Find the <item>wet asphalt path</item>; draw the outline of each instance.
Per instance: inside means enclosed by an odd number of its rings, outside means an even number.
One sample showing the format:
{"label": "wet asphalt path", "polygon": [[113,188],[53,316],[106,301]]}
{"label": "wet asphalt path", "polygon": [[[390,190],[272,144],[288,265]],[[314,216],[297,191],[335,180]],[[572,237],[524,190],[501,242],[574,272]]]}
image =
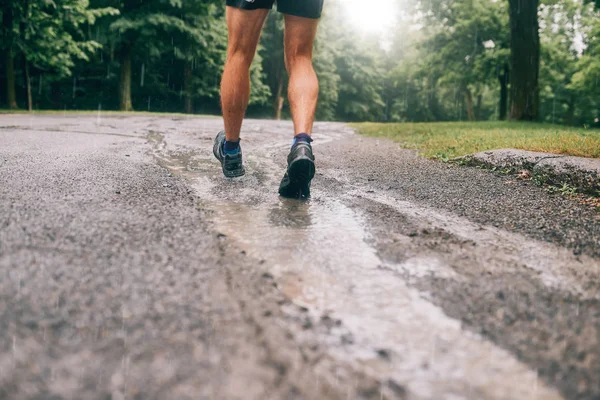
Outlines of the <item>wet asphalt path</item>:
{"label": "wet asphalt path", "polygon": [[211,153],[212,139],[221,126],[220,119],[91,115],[24,116],[1,115],[0,128],[0,399],[166,399],[326,399],[599,399],[600,390],[600,213],[511,177],[424,160],[388,142],[359,137],[342,124],[318,123],[313,137],[318,169],[309,202],[278,198],[277,188],[290,144],[290,122],[247,121],[242,137],[248,175],[240,179],[226,181]]}

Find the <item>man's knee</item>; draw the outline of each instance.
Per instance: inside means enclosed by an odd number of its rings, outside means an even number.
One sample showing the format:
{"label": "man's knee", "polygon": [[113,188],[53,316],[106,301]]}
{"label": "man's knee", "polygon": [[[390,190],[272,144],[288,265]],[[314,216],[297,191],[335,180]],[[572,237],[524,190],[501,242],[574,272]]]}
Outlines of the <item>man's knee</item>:
{"label": "man's knee", "polygon": [[288,72],[290,72],[298,66],[305,66],[308,64],[312,65],[312,46],[295,46],[286,49],[285,54],[285,62]]}
{"label": "man's knee", "polygon": [[297,17],[290,15],[285,15],[285,51],[286,65],[289,71],[294,70],[296,66],[303,68],[312,64],[313,47],[316,35],[318,20]]}
{"label": "man's knee", "polygon": [[254,46],[234,43],[229,46],[227,54],[227,63],[233,63],[241,67],[250,68],[255,55],[255,50]]}

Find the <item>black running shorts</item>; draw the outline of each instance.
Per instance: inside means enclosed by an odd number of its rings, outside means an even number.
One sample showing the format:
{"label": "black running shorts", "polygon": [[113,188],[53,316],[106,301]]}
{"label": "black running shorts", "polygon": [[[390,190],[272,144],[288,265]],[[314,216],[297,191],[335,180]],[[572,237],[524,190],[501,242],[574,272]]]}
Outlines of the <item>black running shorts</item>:
{"label": "black running shorts", "polygon": [[[282,13],[302,17],[315,19],[320,18],[323,6],[324,0],[277,0],[277,10]],[[226,0],[226,5],[247,10],[266,9],[271,9],[276,1],[274,0]]]}

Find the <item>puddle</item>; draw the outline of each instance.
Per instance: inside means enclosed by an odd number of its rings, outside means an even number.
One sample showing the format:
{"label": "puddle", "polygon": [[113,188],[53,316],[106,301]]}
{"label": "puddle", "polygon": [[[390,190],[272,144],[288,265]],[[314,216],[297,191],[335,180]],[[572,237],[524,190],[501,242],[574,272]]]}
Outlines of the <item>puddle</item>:
{"label": "puddle", "polygon": [[[316,188],[310,201],[281,199],[273,188],[277,187],[282,167],[275,162],[275,156],[287,143],[276,143],[262,149],[259,158],[257,148],[247,159],[248,175],[238,180],[226,180],[220,175],[218,166],[207,152],[194,156],[172,157],[164,138],[149,137],[161,162],[187,179],[206,207],[212,208],[216,230],[227,236],[231,243],[251,257],[265,261],[263,265],[274,277],[281,291],[296,304],[307,308],[314,318],[329,318],[341,321],[340,327],[320,338],[331,356],[355,366],[362,371],[383,381],[393,381],[406,386],[414,399],[450,398],[531,399],[560,399],[559,395],[539,382],[536,372],[530,370],[511,355],[475,334],[462,329],[460,321],[451,318],[423,297],[416,289],[410,288],[396,271],[427,274],[443,270],[443,260],[422,257],[409,259],[404,265],[392,266],[383,264],[369,242],[365,219],[344,204],[344,197],[333,198]],[[195,167],[181,164],[193,158]]]}
{"label": "puddle", "polygon": [[[265,193],[253,185],[252,176],[245,182],[224,182],[217,178],[217,185],[209,177],[195,177],[194,189],[215,211],[215,223],[220,232],[251,257],[266,261],[264,265],[274,277],[281,291],[296,304],[307,308],[316,319],[326,317],[343,322],[343,329],[332,331],[326,340],[330,353],[336,358],[359,366],[370,375],[406,384],[414,398],[439,398],[454,394],[458,398],[496,398],[501,399],[524,398],[556,399],[561,397],[539,383],[537,375],[504,351],[474,334],[463,330],[460,322],[445,315],[442,310],[429,302],[384,265],[368,242],[364,219],[338,200],[329,198],[315,189],[313,200],[306,202],[279,198],[274,193]],[[393,269],[425,274],[440,269],[441,260],[424,257],[411,259]],[[507,388],[507,381],[517,382]]]}

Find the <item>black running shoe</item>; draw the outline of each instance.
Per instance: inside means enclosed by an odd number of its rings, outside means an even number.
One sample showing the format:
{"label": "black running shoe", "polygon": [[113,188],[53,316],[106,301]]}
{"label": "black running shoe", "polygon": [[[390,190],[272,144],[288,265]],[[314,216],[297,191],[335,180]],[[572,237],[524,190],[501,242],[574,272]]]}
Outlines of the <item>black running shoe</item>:
{"label": "black running shoe", "polygon": [[315,160],[310,143],[304,141],[300,141],[293,146],[288,157],[288,168],[281,182],[279,190],[279,194],[284,197],[293,198],[306,198],[310,197],[310,189],[311,181],[315,174]]}
{"label": "black running shoe", "polygon": [[231,178],[243,176],[245,174],[245,170],[243,166],[242,151],[240,146],[238,153],[234,155],[226,154],[223,149],[226,140],[224,131],[219,132],[214,141],[213,153],[217,159],[221,162],[223,172],[226,177]]}

